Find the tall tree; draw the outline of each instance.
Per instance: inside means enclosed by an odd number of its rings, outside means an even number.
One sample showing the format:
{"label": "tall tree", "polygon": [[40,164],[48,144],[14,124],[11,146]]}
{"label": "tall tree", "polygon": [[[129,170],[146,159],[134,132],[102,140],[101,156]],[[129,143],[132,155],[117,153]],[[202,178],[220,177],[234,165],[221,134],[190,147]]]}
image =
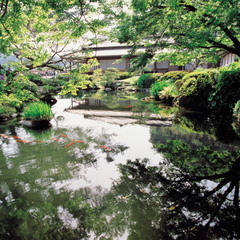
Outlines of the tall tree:
{"label": "tall tree", "polygon": [[[168,59],[174,64],[184,64],[203,55],[207,61],[212,62],[218,60],[221,55],[228,53],[232,53],[240,57],[240,2],[237,0],[226,1],[228,0],[185,0],[187,1],[179,0],[132,0],[129,7],[132,11],[125,11],[123,7],[119,13],[115,12],[115,16],[118,17],[118,26],[113,31],[113,37],[118,39],[120,43],[134,44],[134,51],[140,46],[144,44],[146,47],[146,51],[143,55],[145,59],[152,59],[160,61]],[[167,48],[168,52],[160,51]],[[147,61],[142,61],[143,65]]]}
{"label": "tall tree", "polygon": [[[81,62],[81,55],[82,46],[98,38],[96,37],[105,33],[102,29],[105,25],[106,21],[102,19],[102,15],[100,15],[101,8],[99,6],[98,1],[80,1],[28,1],[17,3],[10,1],[4,5],[6,10],[0,17],[0,52],[8,55],[13,54],[24,63],[25,66],[30,69],[37,67],[54,67],[54,65],[61,62],[63,64],[67,62]],[[29,2],[29,5],[25,4]]]}

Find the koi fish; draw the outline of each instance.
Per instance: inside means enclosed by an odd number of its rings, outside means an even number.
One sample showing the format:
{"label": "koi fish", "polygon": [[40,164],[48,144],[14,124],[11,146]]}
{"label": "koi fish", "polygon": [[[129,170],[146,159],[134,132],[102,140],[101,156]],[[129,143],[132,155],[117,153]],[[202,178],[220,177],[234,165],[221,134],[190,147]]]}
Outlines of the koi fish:
{"label": "koi fish", "polygon": [[4,138],[9,138],[7,135],[1,134],[0,135]]}
{"label": "koi fish", "polygon": [[77,142],[84,143],[84,141],[78,140],[74,140],[76,139],[72,140],[73,141]]}
{"label": "koi fish", "polygon": [[64,147],[66,148],[76,143],[74,142],[72,142],[68,144]]}
{"label": "koi fish", "polygon": [[38,140],[34,140],[34,142],[44,143],[43,142],[43,141]]}
{"label": "koi fish", "polygon": [[67,135],[61,134],[59,134],[63,137],[67,137]]}
{"label": "koi fish", "polygon": [[16,139],[21,139],[21,137],[15,136],[11,136]]}
{"label": "koi fish", "polygon": [[135,106],[129,105],[124,108],[133,108]]}
{"label": "koi fish", "polygon": [[30,141],[20,140],[16,140],[17,142],[30,143],[32,143]]}
{"label": "koi fish", "polygon": [[101,145],[99,145],[100,147],[106,150],[111,151],[112,151],[112,149],[108,147]]}
{"label": "koi fish", "polygon": [[122,196],[121,199],[125,200],[126,199],[130,196]]}
{"label": "koi fish", "polygon": [[54,138],[50,138],[53,139],[55,141],[59,141],[59,139]]}

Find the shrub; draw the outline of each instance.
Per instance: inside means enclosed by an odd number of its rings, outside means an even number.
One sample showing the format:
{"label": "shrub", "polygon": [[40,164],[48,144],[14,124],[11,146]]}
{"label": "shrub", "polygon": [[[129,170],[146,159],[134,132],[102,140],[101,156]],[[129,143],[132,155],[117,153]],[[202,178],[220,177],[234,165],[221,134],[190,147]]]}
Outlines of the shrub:
{"label": "shrub", "polygon": [[175,84],[171,84],[171,85],[164,87],[164,89],[163,90],[159,92],[159,97],[162,101],[171,103],[174,97],[175,97],[179,94],[178,93],[175,86],[173,85]]}
{"label": "shrub", "polygon": [[71,76],[70,73],[61,73],[63,74],[59,74],[56,78],[55,80],[60,80],[66,82],[70,80],[71,80]]}
{"label": "shrub", "polygon": [[13,114],[17,112],[15,108],[9,104],[7,103],[1,103],[0,106],[0,119],[8,118],[12,116]]}
{"label": "shrub", "polygon": [[240,119],[240,100],[238,100],[234,107],[233,111],[233,115],[238,121],[239,123]]}
{"label": "shrub", "polygon": [[[182,107],[183,106],[198,108],[207,108],[208,106],[208,99],[211,92],[213,92],[214,88],[213,88],[219,74],[220,73],[216,70],[201,70],[203,71],[198,71],[190,73],[183,77],[182,81],[184,81],[182,85],[179,89],[179,94],[185,97]],[[177,90],[179,86],[178,87],[176,86]]]}
{"label": "shrub", "polygon": [[32,100],[36,100],[38,98],[36,98],[38,94],[38,88],[36,84],[28,80],[27,76],[23,75],[24,74],[20,74],[16,76],[15,76],[5,88],[6,92],[12,93],[15,97],[21,101],[26,102],[28,102]]}
{"label": "shrub", "polygon": [[188,74],[188,72],[180,71],[172,71],[165,73],[162,77],[162,79],[166,80],[170,80],[170,81],[174,82],[181,79],[186,75]]}
{"label": "shrub", "polygon": [[117,79],[120,80],[126,79],[131,77],[131,73],[129,72],[119,72],[118,75]]}
{"label": "shrub", "polygon": [[34,93],[36,93],[38,92],[38,88],[36,84],[30,81],[29,81],[28,77],[22,74],[18,74],[20,75],[16,75],[10,83],[8,87],[9,88],[13,91],[11,92],[15,92],[19,90],[26,90],[30,91]]}
{"label": "shrub", "polygon": [[163,90],[164,88],[169,86],[171,83],[168,81],[156,81],[151,85],[150,92],[151,96],[153,96],[156,100],[159,99],[159,92]]}
{"label": "shrub", "polygon": [[219,77],[217,82],[215,86],[215,91],[210,94],[209,99],[209,107],[214,110],[221,112],[228,113],[232,114],[233,110],[234,107],[236,103],[240,98],[240,69],[235,70],[222,72]]}
{"label": "shrub", "polygon": [[118,72],[119,70],[115,68],[108,68],[103,74],[101,77],[101,80],[99,82],[102,86],[107,87],[114,88],[114,82],[117,78],[118,80]]}
{"label": "shrub", "polygon": [[43,80],[44,80],[41,75],[37,74],[35,74],[30,72],[26,74],[26,78],[27,77],[29,81],[33,82],[37,85],[40,86],[44,85]]}
{"label": "shrub", "polygon": [[53,114],[49,105],[43,102],[36,102],[28,104],[28,106],[24,109],[23,113],[23,117],[26,119],[33,120],[51,120],[53,116]]}
{"label": "shrub", "polygon": [[140,76],[137,83],[137,87],[140,88],[150,88],[152,84],[162,77],[162,74],[160,73],[146,73],[148,74],[144,74]]}

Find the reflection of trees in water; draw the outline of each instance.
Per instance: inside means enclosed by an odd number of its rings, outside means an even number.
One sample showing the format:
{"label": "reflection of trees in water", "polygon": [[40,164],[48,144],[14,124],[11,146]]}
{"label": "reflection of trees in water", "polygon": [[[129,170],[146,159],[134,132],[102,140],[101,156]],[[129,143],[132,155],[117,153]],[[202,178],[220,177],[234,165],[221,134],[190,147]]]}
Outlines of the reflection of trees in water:
{"label": "reflection of trees in water", "polygon": [[194,114],[185,114],[180,114],[175,117],[173,121],[173,125],[170,127],[160,127],[162,128],[155,127],[151,127],[151,142],[154,144],[166,144],[168,140],[180,140],[190,145],[195,148],[198,148],[202,146],[211,146],[215,150],[237,150],[238,146],[233,146],[233,142],[236,145],[237,141],[239,145],[239,138],[229,122],[225,122],[219,119],[218,121],[205,115],[201,114]]}
{"label": "reflection of trees in water", "polygon": [[[122,176],[120,180],[116,182],[110,194],[107,205],[111,204],[113,217],[110,222],[113,228],[116,221],[128,228],[129,239],[221,239],[237,239],[240,237],[239,226],[240,219],[239,202],[239,176],[240,162],[239,153],[235,152],[231,153],[227,152],[215,152],[206,147],[202,149],[193,150],[187,145],[174,141],[170,144],[158,146],[158,150],[163,152],[167,160],[158,166],[148,166],[147,161],[145,160],[128,161],[126,165],[120,165],[120,169]],[[175,150],[172,154],[173,146]]]}
{"label": "reflection of trees in water", "polygon": [[[33,134],[31,131],[14,129],[6,133],[10,136],[20,133],[31,140],[38,139],[40,135],[44,143],[34,142],[30,144],[25,144],[17,142],[12,138],[6,139],[1,139],[0,154],[1,173],[0,190],[0,239],[35,239],[39,240],[44,239],[88,239],[90,231],[98,235],[107,223],[105,216],[100,214],[103,206],[103,197],[107,192],[100,187],[91,188],[82,186],[75,186],[77,190],[71,189],[71,181],[79,180],[88,181],[85,177],[84,169],[92,167],[97,167],[99,163],[97,160],[100,156],[107,161],[112,161],[116,155],[125,151],[127,147],[112,141],[113,134],[108,134],[104,128],[96,138],[90,129],[74,128],[76,129],[62,129],[51,130],[50,136],[47,134],[43,136],[41,132]],[[65,148],[66,144],[73,139],[84,140],[85,143],[81,143],[71,148]],[[50,137],[60,137],[62,133],[67,133],[67,137],[62,137],[61,141],[53,141]],[[100,145],[108,145],[113,151],[108,151],[98,146]],[[18,146],[18,153],[12,147],[13,144]],[[76,226],[71,226],[72,222],[75,222]],[[12,149],[13,152],[7,151],[8,149]]]}
{"label": "reflection of trees in water", "polygon": [[179,125],[183,128],[187,129],[189,132],[193,132],[209,134],[213,135],[219,142],[226,143],[230,143],[234,140],[239,139],[239,137],[237,133],[233,128],[232,123],[232,119],[230,118],[218,115],[213,115],[205,113],[199,113],[188,111],[179,111],[176,115],[174,119],[174,124]]}
{"label": "reflection of trees in water", "polygon": [[[0,226],[0,239],[6,240],[9,239],[13,240],[24,239],[42,240],[49,239],[71,240],[78,239],[89,239],[89,234],[90,230],[94,233],[98,233],[100,229],[107,225],[106,218],[100,216],[100,212],[103,196],[107,193],[100,187],[96,187],[95,189],[85,188],[80,189],[74,192],[74,194],[63,191],[56,196],[57,199],[51,198],[43,202],[37,200],[34,202],[29,201],[20,194],[14,199],[6,199],[1,201],[0,216],[1,223]],[[56,200],[58,200],[58,204],[56,206]]]}

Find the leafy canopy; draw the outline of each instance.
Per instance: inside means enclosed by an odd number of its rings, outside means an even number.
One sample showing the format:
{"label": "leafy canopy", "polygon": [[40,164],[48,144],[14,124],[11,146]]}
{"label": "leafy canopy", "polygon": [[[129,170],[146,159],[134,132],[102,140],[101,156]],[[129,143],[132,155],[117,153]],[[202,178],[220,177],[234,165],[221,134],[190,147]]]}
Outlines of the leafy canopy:
{"label": "leafy canopy", "polygon": [[[240,17],[240,2],[237,0],[226,1],[218,0],[169,0],[158,1],[152,0],[131,0],[131,11],[124,11],[124,7],[118,16],[117,27],[113,31],[113,38],[117,39],[120,43],[134,44],[133,53],[142,45],[146,46],[145,58],[157,60],[157,61],[168,60],[173,64],[181,65],[197,59],[200,61],[202,57],[209,62],[216,62],[220,56],[228,52],[235,54],[240,57],[240,31],[239,27]],[[159,51],[167,48],[170,51]]]}

